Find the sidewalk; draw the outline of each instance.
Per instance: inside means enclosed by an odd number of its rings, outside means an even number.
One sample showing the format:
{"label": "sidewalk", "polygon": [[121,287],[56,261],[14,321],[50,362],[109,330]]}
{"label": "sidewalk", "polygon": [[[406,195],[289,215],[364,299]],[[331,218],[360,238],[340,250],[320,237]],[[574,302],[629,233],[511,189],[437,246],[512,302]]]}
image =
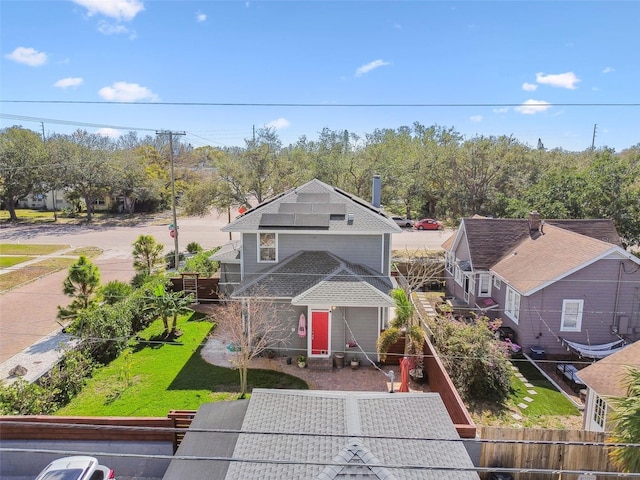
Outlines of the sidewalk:
{"label": "sidewalk", "polygon": [[0,382],[13,383],[20,377],[16,375],[10,375],[11,370],[18,365],[27,369],[27,373],[22,378],[29,382],[33,382],[37,380],[49,371],[58,361],[63,349],[67,349],[73,347],[77,341],[72,340],[70,335],[62,332],[62,327],[46,336],[39,341],[14,355],[6,361],[0,364]]}

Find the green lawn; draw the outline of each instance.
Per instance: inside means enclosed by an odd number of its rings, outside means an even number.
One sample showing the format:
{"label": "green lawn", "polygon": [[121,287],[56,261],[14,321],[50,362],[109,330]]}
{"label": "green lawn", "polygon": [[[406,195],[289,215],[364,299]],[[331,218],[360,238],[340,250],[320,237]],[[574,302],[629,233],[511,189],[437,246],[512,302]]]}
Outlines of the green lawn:
{"label": "green lawn", "polygon": [[0,255],[47,255],[63,249],[69,248],[69,245],[40,245],[18,244],[0,244]]}
{"label": "green lawn", "polygon": [[[521,403],[528,404],[529,408],[522,410],[521,416],[526,417],[535,417],[551,415],[562,416],[581,415],[576,406],[571,402],[548,381],[530,361],[523,359],[514,363],[530,384],[534,386],[533,390],[537,391],[537,395],[532,395],[527,392],[530,388],[526,387],[521,380],[514,376],[512,378],[512,387],[513,391],[509,401],[515,405]],[[523,400],[527,396],[535,400],[530,403]]]}
{"label": "green lawn", "polygon": [[[209,364],[202,359],[200,350],[213,326],[209,321],[200,321],[198,314],[180,319],[178,328],[184,333],[173,343],[135,343],[115,361],[95,373],[81,393],[67,406],[57,411],[56,415],[89,416],[166,416],[171,409],[197,409],[202,403],[238,399],[239,376],[237,371]],[[307,384],[300,379],[280,372],[261,370],[250,370],[248,377],[249,387],[308,389]],[[157,321],[138,335],[145,340],[159,338],[162,332],[162,321]]]}
{"label": "green lawn", "polygon": [[36,257],[30,256],[13,256],[9,257],[0,257],[0,268],[8,268],[13,266],[35,258]]}

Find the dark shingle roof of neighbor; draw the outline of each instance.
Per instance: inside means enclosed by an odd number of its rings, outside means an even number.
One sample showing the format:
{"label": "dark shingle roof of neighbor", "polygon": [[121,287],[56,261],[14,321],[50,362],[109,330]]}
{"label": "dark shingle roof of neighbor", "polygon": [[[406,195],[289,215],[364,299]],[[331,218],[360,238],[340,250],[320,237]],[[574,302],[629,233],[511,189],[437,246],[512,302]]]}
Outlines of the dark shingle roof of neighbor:
{"label": "dark shingle roof of neighbor", "polygon": [[[488,270],[518,244],[526,239],[530,239],[532,234],[527,219],[508,219],[475,217],[462,219],[465,231],[474,270]],[[612,221],[608,219],[587,219],[565,220],[550,219],[544,221],[544,223],[621,247],[621,241]],[[453,244],[449,238],[446,242],[450,249]]]}
{"label": "dark shingle roof of neighbor", "polygon": [[366,266],[349,262],[329,252],[323,251],[299,251],[281,262],[254,275],[247,275],[240,285],[234,290],[233,297],[238,298],[250,297],[273,298],[294,298],[304,295],[308,296],[303,303],[313,303],[311,295],[315,300],[330,299],[331,305],[369,306],[393,305],[393,301],[387,294],[393,287],[389,278]]}
{"label": "dark shingle roof of neighbor", "polygon": [[[440,396],[435,393],[379,393],[254,389],[241,427],[242,431],[238,436],[213,432],[188,432],[177,454],[213,454],[222,452],[221,444],[226,442],[233,446],[231,455],[235,461],[226,462],[173,460],[164,480],[186,480],[208,478],[232,480],[263,479],[282,479],[327,480],[357,478],[362,480],[399,479],[479,480],[474,471],[403,468],[411,465],[426,467],[444,466],[454,469],[473,469],[473,464],[463,444],[459,438]],[[196,415],[195,428],[214,429],[230,421],[218,418],[227,412],[203,405]],[[207,448],[211,441],[216,448]]]}

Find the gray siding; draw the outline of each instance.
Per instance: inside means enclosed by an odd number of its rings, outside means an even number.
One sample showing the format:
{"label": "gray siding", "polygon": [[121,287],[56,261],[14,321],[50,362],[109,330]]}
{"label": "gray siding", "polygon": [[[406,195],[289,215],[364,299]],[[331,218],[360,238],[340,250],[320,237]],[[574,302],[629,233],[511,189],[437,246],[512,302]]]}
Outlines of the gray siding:
{"label": "gray siding", "polygon": [[[622,262],[618,259],[603,259],[537,292],[530,297],[521,297],[520,318],[519,325],[514,325],[507,317],[503,317],[503,324],[514,327],[518,333],[518,341],[525,347],[532,345],[542,345],[547,353],[555,354],[568,353],[558,340],[559,337],[581,343],[600,344],[614,341],[620,338],[611,332],[611,328],[621,315],[629,318],[625,322],[629,325],[626,336],[629,340],[634,341],[640,338],[640,315],[638,302],[640,302],[640,270],[629,261]],[[585,300],[580,332],[561,332],[562,304],[565,299]],[[504,295],[500,295],[500,305],[504,307]],[[621,282],[616,281],[621,270]],[[619,303],[616,308],[616,297]]]}
{"label": "gray siding", "polygon": [[[335,351],[341,351],[345,352],[345,362],[349,361],[354,356],[358,357],[362,363],[366,361],[362,350],[368,353],[371,360],[377,361],[376,348],[376,342],[379,334],[378,321],[378,308],[345,307],[336,309],[333,315],[333,319],[332,344]],[[357,341],[358,347],[347,348],[346,346],[349,341]],[[349,328],[344,324],[343,316],[348,324]]]}
{"label": "gray siding", "polygon": [[[301,250],[318,251],[328,251],[342,258],[351,262],[365,265],[377,271],[381,271],[381,265],[384,261],[385,274],[389,274],[388,257],[385,261],[382,255],[385,245],[383,235],[333,235],[311,234],[293,234],[285,232],[278,232],[278,262]],[[244,233],[242,242],[243,254],[242,252],[244,275],[252,274],[273,265],[273,263],[257,263],[257,233]]]}
{"label": "gray siding", "polygon": [[272,347],[277,356],[288,356],[294,359],[299,355],[306,355],[307,349],[307,337],[302,338],[298,335],[297,331],[300,314],[303,313],[307,316],[307,311],[306,307],[295,307],[285,302],[275,302],[274,306],[278,311],[278,321],[281,327],[280,341]]}
{"label": "gray siding", "polygon": [[241,279],[240,268],[240,264],[220,263],[220,272],[219,293],[225,295],[230,295],[233,291],[234,287],[239,283]]}

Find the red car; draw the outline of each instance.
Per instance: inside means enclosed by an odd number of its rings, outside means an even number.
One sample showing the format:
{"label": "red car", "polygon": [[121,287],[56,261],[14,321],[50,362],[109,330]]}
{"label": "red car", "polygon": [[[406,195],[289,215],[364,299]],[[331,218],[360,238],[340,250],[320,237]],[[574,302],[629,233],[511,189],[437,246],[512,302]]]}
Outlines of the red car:
{"label": "red car", "polygon": [[415,222],[413,228],[417,230],[441,230],[445,227],[441,223],[436,220],[427,218]]}

